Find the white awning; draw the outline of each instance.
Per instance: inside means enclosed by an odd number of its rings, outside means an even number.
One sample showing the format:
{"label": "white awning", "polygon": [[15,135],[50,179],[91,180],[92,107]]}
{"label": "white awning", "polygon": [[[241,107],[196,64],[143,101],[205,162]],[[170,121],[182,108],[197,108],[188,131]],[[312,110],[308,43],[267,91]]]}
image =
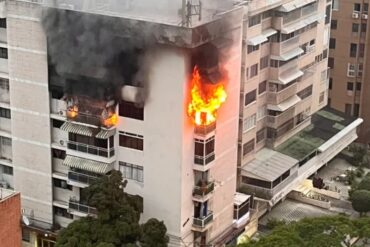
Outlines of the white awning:
{"label": "white awning", "polygon": [[285,12],[289,12],[298,8],[300,8],[311,3],[317,1],[315,0],[295,0],[288,3],[284,4],[278,8],[277,9],[278,11]]}
{"label": "white awning", "polygon": [[302,48],[298,47],[289,51],[278,56],[271,55],[270,58],[274,60],[285,61],[287,61],[304,53],[304,50]]}
{"label": "white awning", "polygon": [[105,174],[110,171],[114,168],[114,164],[112,162],[111,164],[95,161],[68,155],[67,155],[62,164],[71,168],[75,168],[95,173],[100,174]]}
{"label": "white awning", "polygon": [[254,46],[262,43],[268,41],[268,39],[267,38],[277,33],[277,31],[275,29],[269,28],[263,31],[262,31],[261,35],[256,36],[251,38],[247,40],[247,44],[249,45],[253,45]]}
{"label": "white awning", "polygon": [[101,129],[101,130],[97,135],[96,133],[96,138],[103,139],[107,139],[112,136],[115,135],[116,131],[115,127],[114,129],[108,129],[110,130],[105,129]]}
{"label": "white awning", "polygon": [[302,28],[315,22],[320,20],[323,16],[319,14],[315,14],[310,16],[292,24],[287,25],[283,27],[282,26],[281,33],[286,34],[288,34],[298,30]]}
{"label": "white awning", "polygon": [[263,148],[257,153],[255,158],[253,161],[249,162],[242,167],[241,172],[242,176],[246,176],[255,178],[266,181],[272,182],[281,176],[286,172],[298,164],[299,161],[293,158],[286,155],[267,148]]}
{"label": "white awning", "polygon": [[81,135],[92,137],[94,133],[93,134],[93,129],[89,127],[81,125],[70,123],[72,122],[65,122],[61,127],[60,129],[64,131],[65,131]]}
{"label": "white awning", "polygon": [[295,95],[277,105],[268,104],[267,107],[268,110],[278,111],[282,112],[297,104],[297,103],[301,101],[301,98],[296,95]]}
{"label": "white awning", "polygon": [[271,82],[280,84],[285,85],[300,77],[304,75],[304,73],[300,70],[297,69],[297,70],[280,75],[277,81],[273,80],[271,80]]}

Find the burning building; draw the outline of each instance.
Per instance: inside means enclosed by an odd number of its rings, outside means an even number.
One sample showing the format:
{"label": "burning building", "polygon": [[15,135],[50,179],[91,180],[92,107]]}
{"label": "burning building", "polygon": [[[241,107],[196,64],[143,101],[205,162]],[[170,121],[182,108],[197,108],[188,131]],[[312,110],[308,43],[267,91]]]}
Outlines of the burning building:
{"label": "burning building", "polygon": [[[355,131],[361,120],[346,119],[329,110],[320,111],[326,103],[327,47],[328,19],[325,14],[330,2],[322,0],[314,1],[283,0],[269,1],[188,0],[176,1],[108,1],[86,0],[34,1],[9,0],[0,2],[1,27],[0,40],[7,43],[8,50],[2,48],[0,64],[2,82],[1,99],[10,99],[1,104],[3,114],[9,121],[9,126],[0,125],[1,147],[4,183],[22,193],[22,213],[37,223],[34,230],[48,235],[35,241],[46,241],[51,247],[59,229],[78,218],[97,213],[86,201],[85,190],[91,182],[115,169],[120,170],[128,181],[126,192],[143,197],[142,221],[154,217],[164,221],[170,238],[169,246],[221,246],[249,226],[254,226],[262,211],[274,205],[357,137]],[[317,141],[298,154],[289,151],[301,146],[300,139],[309,136],[322,138],[317,147]]]}

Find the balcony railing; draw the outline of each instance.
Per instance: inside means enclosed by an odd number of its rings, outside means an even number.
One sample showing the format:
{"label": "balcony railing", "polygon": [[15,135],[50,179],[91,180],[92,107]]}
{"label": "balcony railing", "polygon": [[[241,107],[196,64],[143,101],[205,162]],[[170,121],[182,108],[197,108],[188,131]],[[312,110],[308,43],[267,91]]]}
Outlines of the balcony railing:
{"label": "balcony railing", "polygon": [[278,92],[269,92],[267,97],[268,101],[269,104],[273,104],[275,105],[279,104],[284,101],[293,96],[297,93],[297,84],[295,83]]}
{"label": "balcony railing", "polygon": [[208,182],[208,184],[204,186],[195,186],[193,191],[193,195],[198,196],[204,197],[205,196],[214,191],[214,182],[212,181],[213,182]]}
{"label": "balcony railing", "polygon": [[213,213],[212,211],[208,211],[208,215],[202,218],[196,218],[195,216],[193,222],[194,226],[203,228],[207,226],[209,223],[213,221]]}
{"label": "balcony railing", "polygon": [[90,185],[90,184],[98,179],[98,177],[96,177],[89,175],[75,172],[71,171],[69,171],[68,174],[68,180],[74,181],[80,183],[87,184],[85,185]]}
{"label": "balcony railing", "polygon": [[74,121],[79,122],[96,126],[101,126],[102,122],[102,118],[98,116],[90,114],[88,114],[81,112],[77,112],[79,113],[75,116],[73,116],[73,114],[68,113],[68,111],[67,110],[67,115],[68,119]]}
{"label": "balcony railing", "polygon": [[195,129],[195,134],[205,136],[210,133],[214,131],[215,131],[216,127],[216,122],[215,122],[211,124],[206,126],[202,125],[203,126],[196,126]]}
{"label": "balcony railing", "polygon": [[293,107],[278,115],[276,116],[267,116],[267,124],[269,127],[277,129],[280,126],[286,122],[294,117],[295,112],[295,108]]}
{"label": "balcony railing", "polygon": [[215,157],[215,153],[214,152],[206,156],[197,156],[197,154],[194,158],[194,163],[198,165],[202,165],[204,166],[208,164],[213,161],[214,161]]}
{"label": "balcony railing", "polygon": [[272,44],[272,48],[271,53],[274,55],[278,56],[287,52],[295,48],[298,48],[299,46],[299,36],[295,36],[287,40],[279,42],[273,43]]}
{"label": "balcony railing", "polygon": [[80,203],[80,202],[73,199],[70,199],[69,202],[69,210],[75,211],[89,215],[96,215],[97,213],[97,209]]}
{"label": "balcony railing", "polygon": [[86,153],[103,157],[110,158],[114,156],[115,154],[115,149],[113,148],[105,149],[107,148],[102,148],[85,144],[81,143],[74,142],[72,141],[68,141],[67,148],[73,150],[80,152]]}

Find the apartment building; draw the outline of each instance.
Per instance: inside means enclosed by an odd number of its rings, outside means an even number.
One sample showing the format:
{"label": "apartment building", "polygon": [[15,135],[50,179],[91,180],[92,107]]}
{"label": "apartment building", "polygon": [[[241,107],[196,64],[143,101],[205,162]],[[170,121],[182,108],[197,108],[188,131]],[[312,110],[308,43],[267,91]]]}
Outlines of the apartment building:
{"label": "apartment building", "polygon": [[220,246],[244,230],[247,224],[270,208],[357,138],[356,129],[363,120],[348,118],[333,110],[324,109],[328,95],[328,59],[331,1],[323,0],[187,1],[155,1],[143,4],[135,1],[42,1],[9,0],[0,2],[0,69],[1,87],[0,96],[1,180],[3,185],[21,192],[22,214],[30,220],[22,225],[30,234],[23,246],[53,246],[58,231],[76,219],[98,213],[86,203],[85,189],[97,177],[108,175],[113,169],[120,170],[128,181],[126,192],[142,197],[143,202],[142,222],[154,217],[164,221],[170,237],[170,246]]}
{"label": "apartment building", "polygon": [[351,116],[360,117],[364,119],[364,123],[360,129],[359,140],[364,143],[369,143],[369,137],[370,125],[366,106],[369,103],[367,93],[368,92],[366,66],[368,66],[367,55],[367,47],[369,43],[367,38],[368,22],[368,1],[333,1],[333,16],[331,22],[331,28],[329,60],[330,69],[329,94],[329,104],[334,108]]}

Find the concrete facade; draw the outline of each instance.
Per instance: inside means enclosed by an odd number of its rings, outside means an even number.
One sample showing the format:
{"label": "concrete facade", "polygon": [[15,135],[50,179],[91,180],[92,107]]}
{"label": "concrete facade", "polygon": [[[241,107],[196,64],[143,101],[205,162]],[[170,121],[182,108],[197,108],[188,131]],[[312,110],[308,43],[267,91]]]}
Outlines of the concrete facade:
{"label": "concrete facade", "polygon": [[8,190],[4,189],[0,189],[0,222],[3,227],[0,228],[0,237],[1,245],[5,246],[9,246],[20,247],[21,245],[21,241],[22,231],[20,223],[21,218],[20,203],[20,194],[13,191]]}

